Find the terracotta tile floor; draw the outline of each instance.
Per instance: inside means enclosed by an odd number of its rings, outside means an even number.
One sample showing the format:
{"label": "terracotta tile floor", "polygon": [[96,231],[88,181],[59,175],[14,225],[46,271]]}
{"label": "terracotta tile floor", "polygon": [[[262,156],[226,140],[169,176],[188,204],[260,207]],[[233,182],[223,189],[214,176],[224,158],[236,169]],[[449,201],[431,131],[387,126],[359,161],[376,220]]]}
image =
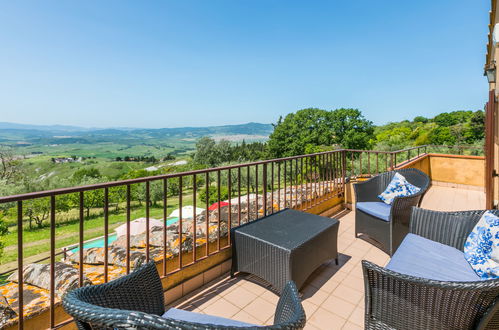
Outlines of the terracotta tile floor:
{"label": "terracotta tile floor", "polygon": [[[383,266],[389,261],[389,256],[371,244],[363,240],[354,238],[354,212],[344,212],[338,216],[340,220],[338,243],[340,255],[340,265],[336,266],[334,261],[323,265],[312,274],[301,290],[304,308],[307,316],[307,324],[305,329],[362,329],[364,321],[364,291],[362,271],[360,261],[364,259]],[[278,297],[263,285],[257,284],[258,280],[251,276],[238,275],[233,280],[226,274],[175,302],[172,307],[234,319],[255,324],[272,324],[274,312]],[[482,209],[484,204],[484,192],[437,186],[433,186],[428,192],[423,200],[422,207],[437,210],[453,210]]]}

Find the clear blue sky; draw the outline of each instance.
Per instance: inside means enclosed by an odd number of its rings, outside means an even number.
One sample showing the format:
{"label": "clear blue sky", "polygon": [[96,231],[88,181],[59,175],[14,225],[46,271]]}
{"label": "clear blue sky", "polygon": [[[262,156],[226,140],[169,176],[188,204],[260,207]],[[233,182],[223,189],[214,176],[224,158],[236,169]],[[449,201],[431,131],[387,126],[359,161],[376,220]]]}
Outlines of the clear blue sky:
{"label": "clear blue sky", "polygon": [[445,111],[482,108],[487,96],[486,79],[483,75],[489,6],[490,2],[485,0],[353,1],[225,0],[131,1],[2,1],[0,5],[0,121],[36,124],[63,124],[98,127],[122,126],[133,127],[162,127],[199,126],[256,122],[275,123],[279,116],[307,107],[330,109],[341,107],[358,107],[367,118],[378,124],[422,115],[429,116]]}

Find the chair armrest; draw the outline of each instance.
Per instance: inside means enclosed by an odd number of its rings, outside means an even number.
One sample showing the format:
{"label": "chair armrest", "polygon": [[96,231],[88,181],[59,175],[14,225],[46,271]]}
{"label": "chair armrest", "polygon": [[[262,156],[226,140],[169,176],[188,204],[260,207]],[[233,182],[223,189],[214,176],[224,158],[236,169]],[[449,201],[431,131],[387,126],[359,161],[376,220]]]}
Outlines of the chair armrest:
{"label": "chair armrest", "polygon": [[[381,328],[406,329],[474,329],[476,325],[489,314],[499,295],[499,280],[468,282],[448,282],[431,280],[398,273],[384,268],[364,260],[362,264],[364,275],[366,329]],[[496,320],[495,314],[492,319]]]}
{"label": "chair armrest", "polygon": [[82,322],[86,323],[85,326],[91,325],[94,328],[116,329],[131,328],[142,328],[146,327],[150,329],[156,329],[167,328],[176,325],[172,320],[162,318],[157,315],[144,313],[144,312],[102,307],[97,305],[82,302],[75,293],[74,291],[68,293],[64,296],[62,304],[65,311],[73,317],[78,323]]}
{"label": "chair armrest", "polygon": [[289,326],[289,329],[301,329],[305,326],[306,318],[304,310],[302,306],[300,297],[298,291],[297,287],[293,281],[289,281],[286,285],[282,293],[277,305],[275,314],[274,319],[274,325],[280,325],[287,329]]}
{"label": "chair armrest", "polygon": [[[477,222],[485,211],[483,210],[452,212],[445,212],[428,210],[414,207],[411,215],[409,232],[426,238],[455,248],[463,251],[465,241]],[[492,211],[497,214],[497,210]]]}
{"label": "chair armrest", "polygon": [[355,194],[355,198],[356,202],[378,202],[381,200],[376,196],[381,192],[380,187],[381,179],[379,175],[368,180],[360,182],[353,184]]}
{"label": "chair armrest", "polygon": [[395,197],[392,203],[391,212],[392,224],[400,224],[405,225],[408,229],[409,225],[409,221],[413,207],[418,205],[421,199],[425,192],[421,190],[418,193],[403,197]]}

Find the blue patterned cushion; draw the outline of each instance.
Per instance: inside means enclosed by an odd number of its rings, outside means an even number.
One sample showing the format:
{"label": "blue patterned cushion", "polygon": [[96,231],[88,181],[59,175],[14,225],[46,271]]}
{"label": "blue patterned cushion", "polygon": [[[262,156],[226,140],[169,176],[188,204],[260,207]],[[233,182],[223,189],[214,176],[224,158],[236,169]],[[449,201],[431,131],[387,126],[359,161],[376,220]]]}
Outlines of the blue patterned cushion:
{"label": "blue patterned cushion", "polygon": [[490,212],[486,211],[476,225],[468,237],[464,246],[464,254],[466,259],[477,274],[483,279],[488,279],[499,278],[499,218]]}
{"label": "blue patterned cushion", "polygon": [[405,177],[398,173],[395,173],[394,177],[388,185],[386,189],[378,196],[383,202],[390,205],[396,197],[404,197],[412,195],[420,191],[420,188],[413,185],[407,181]]}

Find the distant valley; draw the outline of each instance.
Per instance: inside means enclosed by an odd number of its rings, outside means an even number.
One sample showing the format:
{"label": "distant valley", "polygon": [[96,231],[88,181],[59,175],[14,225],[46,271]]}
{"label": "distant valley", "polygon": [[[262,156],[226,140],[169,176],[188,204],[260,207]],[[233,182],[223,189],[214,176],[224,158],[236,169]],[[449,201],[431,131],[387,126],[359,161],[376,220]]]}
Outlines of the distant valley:
{"label": "distant valley", "polygon": [[16,152],[26,156],[33,155],[92,157],[113,159],[117,157],[134,156],[152,156],[160,158],[169,153],[179,156],[185,155],[194,150],[196,141],[203,136],[208,136],[218,140],[225,139],[236,143],[245,140],[246,142],[263,141],[267,139],[273,128],[272,124],[251,123],[236,125],[231,125],[204,127],[189,127],[150,129],[138,128],[86,128],[73,126],[53,125],[30,125],[0,122],[0,145],[13,147]]}

